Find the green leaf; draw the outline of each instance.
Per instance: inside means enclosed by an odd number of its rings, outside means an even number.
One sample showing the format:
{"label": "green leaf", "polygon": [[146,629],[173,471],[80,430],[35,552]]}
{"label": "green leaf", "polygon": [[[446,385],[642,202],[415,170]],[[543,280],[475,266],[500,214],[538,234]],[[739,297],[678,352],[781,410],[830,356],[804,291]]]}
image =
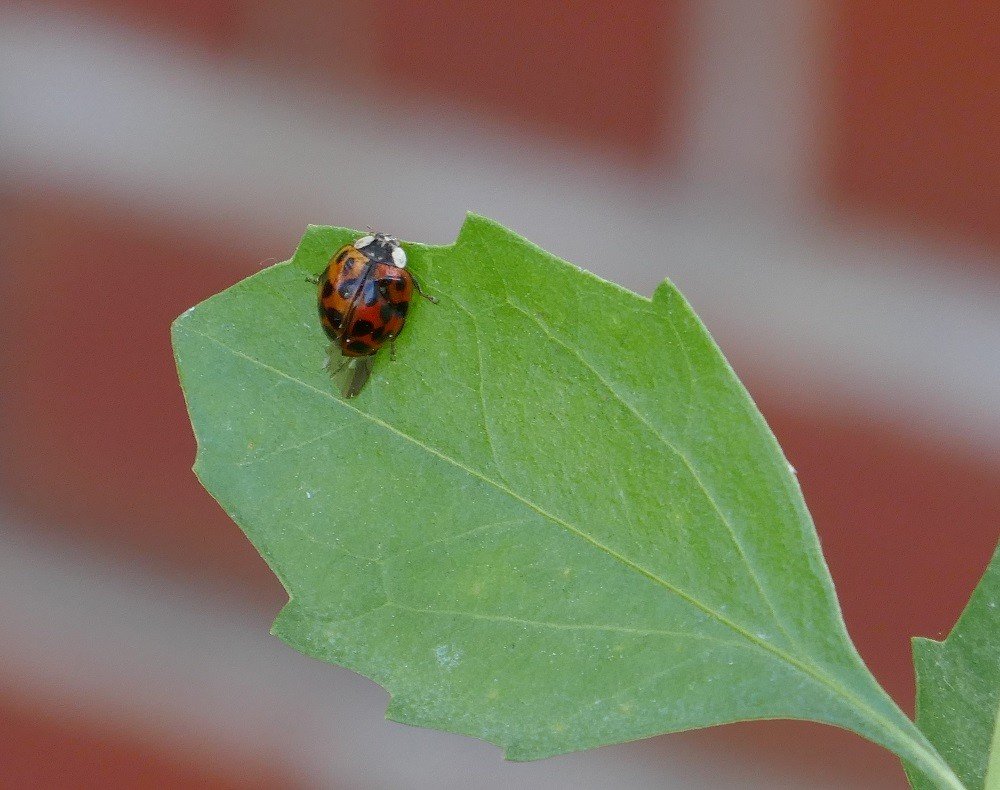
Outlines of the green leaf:
{"label": "green leaf", "polygon": [[[394,363],[381,353],[367,388],[352,402],[340,399],[322,366],[325,344],[306,274],[320,272],[336,249],[359,234],[345,229],[310,227],[292,261],[265,270],[187,312],[174,324],[174,347],[199,447],[196,470],[203,483],[244,530],[290,593],[273,632],[301,652],[358,670],[392,693],[387,716],[402,722],[464,733],[501,745],[510,759],[523,760],[736,720],[782,717],[821,721],[853,730],[919,765],[945,787],[959,787],[946,765],[872,678],[847,636],[815,533],[793,474],[759,412],[691,308],[669,282],[647,300],[566,263],[484,218],[470,216],[453,246],[406,245],[412,271],[441,304],[415,302]],[[655,253],[622,245],[622,256]]]}
{"label": "green leaf", "polygon": [[[913,639],[914,660],[917,678],[917,724],[970,790],[1000,789],[1000,678],[1000,545],[985,573],[953,630],[944,642],[920,638]],[[919,790],[935,786],[933,782],[916,769],[908,768],[911,785]]]}

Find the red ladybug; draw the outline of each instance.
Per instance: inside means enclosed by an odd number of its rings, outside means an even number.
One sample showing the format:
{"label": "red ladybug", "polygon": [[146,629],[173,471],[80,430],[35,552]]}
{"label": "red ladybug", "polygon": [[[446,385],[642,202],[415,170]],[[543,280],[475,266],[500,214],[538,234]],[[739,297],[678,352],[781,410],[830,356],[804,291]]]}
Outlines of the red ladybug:
{"label": "red ladybug", "polygon": [[[374,356],[386,341],[390,343],[391,357],[395,357],[394,341],[404,327],[410,301],[414,290],[434,304],[439,300],[424,293],[406,268],[406,254],[396,238],[378,233],[361,238],[337,251],[318,279],[318,311],[323,328],[333,342],[327,364],[333,376],[347,369],[342,385],[343,394],[350,399],[358,394],[370,375]],[[337,368],[332,367],[333,360],[340,358]]]}

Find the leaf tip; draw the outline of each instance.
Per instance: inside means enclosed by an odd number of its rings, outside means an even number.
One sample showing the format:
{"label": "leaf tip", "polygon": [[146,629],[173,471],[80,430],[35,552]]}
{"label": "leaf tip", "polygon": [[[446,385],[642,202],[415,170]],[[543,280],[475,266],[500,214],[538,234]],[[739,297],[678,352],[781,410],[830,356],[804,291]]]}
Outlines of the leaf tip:
{"label": "leaf tip", "polygon": [[464,224],[468,223],[483,222],[493,222],[490,219],[472,210],[466,210]]}
{"label": "leaf tip", "polygon": [[655,288],[652,299],[653,303],[670,303],[680,297],[680,292],[670,278],[665,278]]}
{"label": "leaf tip", "polygon": [[458,246],[465,242],[476,232],[483,229],[501,228],[508,233],[509,231],[498,223],[484,216],[472,211],[466,211],[463,223],[456,238],[455,245]]}
{"label": "leaf tip", "polygon": [[309,616],[291,596],[279,612],[269,629],[269,633],[294,649],[306,655],[324,660],[322,647],[315,638],[314,631],[311,625]]}
{"label": "leaf tip", "polygon": [[403,704],[401,698],[397,696],[388,690],[388,702],[383,716],[388,720],[403,724],[408,724],[405,706]]}
{"label": "leaf tip", "polygon": [[175,318],[171,323],[170,327],[171,337],[175,338],[177,334],[186,322],[191,314],[195,311],[196,306],[190,307]]}
{"label": "leaf tip", "polygon": [[529,762],[539,758],[532,755],[521,743],[515,742],[503,746],[503,760],[510,762]]}
{"label": "leaf tip", "polygon": [[202,455],[202,447],[197,435],[195,433],[196,445],[196,450],[195,459],[191,468],[192,472],[201,485],[208,490],[204,479],[205,467]]}

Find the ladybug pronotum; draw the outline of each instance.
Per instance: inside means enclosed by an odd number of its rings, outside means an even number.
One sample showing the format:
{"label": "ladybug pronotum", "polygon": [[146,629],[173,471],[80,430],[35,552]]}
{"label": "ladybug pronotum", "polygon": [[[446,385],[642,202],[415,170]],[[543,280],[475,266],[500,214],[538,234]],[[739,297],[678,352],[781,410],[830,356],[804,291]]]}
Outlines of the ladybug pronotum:
{"label": "ladybug pronotum", "polygon": [[387,341],[390,345],[391,357],[395,358],[394,342],[404,327],[411,298],[414,291],[435,304],[437,299],[424,293],[406,268],[407,256],[396,238],[378,233],[360,238],[337,251],[318,279],[318,310],[321,324],[332,342],[326,365],[333,376],[348,371],[342,382],[342,391],[345,397],[351,398],[358,394],[370,375],[374,356]]}

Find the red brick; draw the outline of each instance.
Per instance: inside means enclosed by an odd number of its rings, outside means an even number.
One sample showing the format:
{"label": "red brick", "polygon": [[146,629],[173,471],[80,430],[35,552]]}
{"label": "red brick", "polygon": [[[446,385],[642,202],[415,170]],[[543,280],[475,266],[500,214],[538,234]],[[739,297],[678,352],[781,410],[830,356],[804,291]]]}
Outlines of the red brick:
{"label": "red brick", "polygon": [[376,22],[373,32],[372,67],[402,94],[422,93],[431,105],[440,99],[475,110],[496,132],[514,124],[545,132],[553,140],[572,145],[587,144],[613,155],[644,161],[662,156],[673,144],[682,46],[680,3],[651,0],[622,0],[616,3],[584,2],[569,4],[559,0],[514,4],[474,0],[449,0],[432,4],[411,0],[375,0]]}
{"label": "red brick", "polygon": [[240,789],[293,788],[295,783],[265,767],[228,764],[224,758],[208,761],[136,738],[120,729],[114,721],[105,725],[74,718],[58,719],[53,715],[0,699],[0,788],[73,788],[77,790],[101,790],[112,787],[118,790],[152,790],[169,787],[197,788],[207,790]]}
{"label": "red brick", "polygon": [[832,5],[831,51],[827,191],[833,200],[866,222],[878,218],[908,229],[943,238],[970,239],[1000,251],[1000,145],[1000,41],[996,3],[985,0],[945,4],[930,2],[877,3],[843,0]]}
{"label": "red brick", "polygon": [[0,287],[6,309],[0,315],[0,329],[6,339],[0,357],[5,373],[0,381],[5,417],[0,429],[3,454],[0,481],[6,503],[30,522],[66,529],[74,539],[99,541],[121,558],[164,564],[174,571],[241,583],[249,592],[265,590],[281,597],[262,561],[220,508],[205,493],[190,470],[196,447],[178,384],[169,341],[169,323],[185,309],[257,269],[260,259],[221,248],[209,241],[189,239],[137,217],[108,215],[82,198],[45,194],[4,200],[4,217],[15,233],[5,234],[3,254],[8,266]]}
{"label": "red brick", "polygon": [[226,54],[233,49],[244,22],[243,6],[247,0],[146,0],[142,2],[114,0],[55,0],[49,4],[55,7],[87,12],[102,21],[121,24],[149,35],[195,46],[214,55]]}

